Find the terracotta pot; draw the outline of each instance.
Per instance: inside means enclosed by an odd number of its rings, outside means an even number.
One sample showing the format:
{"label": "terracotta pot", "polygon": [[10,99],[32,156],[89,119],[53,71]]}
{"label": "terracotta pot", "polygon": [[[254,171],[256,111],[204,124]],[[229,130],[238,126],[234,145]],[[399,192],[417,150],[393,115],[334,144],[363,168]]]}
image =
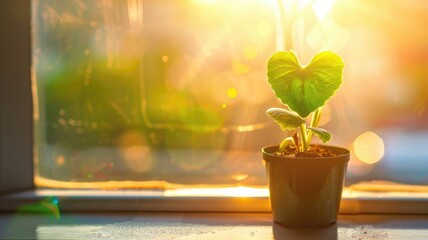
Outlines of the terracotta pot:
{"label": "terracotta pot", "polygon": [[274,146],[266,147],[262,150],[267,172],[271,204],[274,221],[284,226],[291,227],[312,227],[329,225],[336,222],[347,165],[350,155],[349,150],[341,148],[329,146],[319,145],[319,147],[331,150],[339,156],[331,157],[288,157],[273,155],[278,150],[278,146]]}

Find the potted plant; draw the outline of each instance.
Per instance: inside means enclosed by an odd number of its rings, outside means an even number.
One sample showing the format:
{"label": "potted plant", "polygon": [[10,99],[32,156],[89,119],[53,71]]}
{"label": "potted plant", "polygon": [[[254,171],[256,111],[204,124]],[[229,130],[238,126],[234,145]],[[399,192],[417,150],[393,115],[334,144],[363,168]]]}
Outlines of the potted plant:
{"label": "potted plant", "polygon": [[337,217],[349,154],[347,149],[331,146],[311,144],[311,139],[315,134],[324,144],[330,140],[331,134],[326,130],[318,127],[323,107],[327,101],[331,98],[342,83],[342,73],[344,64],[340,56],[330,51],[317,53],[308,65],[304,66],[300,64],[296,55],[293,51],[284,51],[273,54],[268,61],[267,70],[268,81],[275,95],[289,109],[277,108],[269,108],[266,113],[279,125],[282,130],[291,130],[295,131],[293,135],[284,139],[279,145],[266,147],[262,150],[267,172],[273,218],[275,222],[288,227],[309,227],[329,225],[335,222]]}

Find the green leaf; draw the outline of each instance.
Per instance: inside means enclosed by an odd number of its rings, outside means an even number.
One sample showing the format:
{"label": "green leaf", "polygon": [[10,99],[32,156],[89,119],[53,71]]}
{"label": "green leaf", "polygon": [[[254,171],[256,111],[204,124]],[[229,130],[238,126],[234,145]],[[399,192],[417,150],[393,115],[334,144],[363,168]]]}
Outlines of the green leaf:
{"label": "green leaf", "polygon": [[331,133],[330,133],[326,130],[321,128],[309,127],[308,127],[314,134],[318,136],[323,143],[324,143],[328,142],[331,138]]}
{"label": "green leaf", "polygon": [[279,152],[283,152],[287,146],[291,144],[295,145],[295,143],[293,137],[288,137],[284,139],[281,143],[279,147]]}
{"label": "green leaf", "polygon": [[268,81],[277,97],[293,111],[297,112],[301,117],[306,118],[309,114],[325,104],[331,98],[342,83],[342,73],[344,64],[340,56],[330,51],[323,52],[316,54],[307,66],[301,66],[294,52],[291,51],[287,52],[278,52],[272,55],[268,62],[267,71]]}
{"label": "green leaf", "polygon": [[266,113],[280,126],[282,130],[291,130],[295,129],[305,122],[303,118],[302,118],[296,113],[285,109],[279,108],[269,108]]}

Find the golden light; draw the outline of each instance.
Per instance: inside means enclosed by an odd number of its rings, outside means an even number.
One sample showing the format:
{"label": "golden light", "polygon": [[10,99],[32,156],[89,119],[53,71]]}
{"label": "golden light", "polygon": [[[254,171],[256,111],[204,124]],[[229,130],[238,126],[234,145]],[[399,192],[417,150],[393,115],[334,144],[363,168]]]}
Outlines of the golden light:
{"label": "golden light", "polygon": [[384,153],[384,143],[382,139],[378,135],[373,132],[368,131],[364,133],[357,137],[353,143],[353,149],[356,156],[359,160],[367,164],[373,164],[379,161],[383,157]]}
{"label": "golden light", "polygon": [[236,98],[237,94],[237,90],[234,88],[230,88],[227,90],[227,94],[231,99]]}
{"label": "golden light", "polygon": [[151,151],[149,147],[142,145],[136,145],[138,146],[134,146],[123,149],[123,154],[125,162],[129,169],[134,172],[142,172],[150,170],[152,166],[153,161],[151,157]]}
{"label": "golden light", "polygon": [[309,32],[306,37],[306,41],[311,48],[317,51],[329,50],[334,51],[339,51],[343,49],[349,41],[350,37],[350,31],[340,26],[330,19],[327,19],[317,23]]}
{"label": "golden light", "polygon": [[219,1],[215,0],[192,0],[190,1],[197,5],[205,6],[209,6],[217,3]]}
{"label": "golden light", "polygon": [[167,55],[163,55],[162,58],[162,62],[166,63],[166,61],[167,63],[169,59]]}
{"label": "golden light", "polygon": [[238,173],[234,174],[230,177],[233,179],[237,181],[242,181],[248,178],[249,176],[249,174],[241,173]]}
{"label": "golden light", "polygon": [[259,36],[264,36],[271,32],[273,30],[273,26],[267,21],[261,21],[257,24],[256,29],[256,31]]}
{"label": "golden light", "polygon": [[142,172],[150,170],[152,166],[153,161],[150,148],[147,146],[146,141],[142,133],[136,130],[131,130],[122,134],[118,141],[125,163],[131,171],[136,172]]}
{"label": "golden light", "polygon": [[271,91],[270,86],[263,81],[260,81],[261,76],[265,74],[261,71],[252,71],[245,76],[245,81],[241,81],[238,88],[239,92],[239,100],[247,103],[260,105],[259,104],[266,103],[271,100],[270,95]]}
{"label": "golden light", "polygon": [[330,123],[331,117],[331,107],[330,109],[329,105],[325,105],[323,108],[319,124],[319,126],[323,126],[326,125],[329,121]]}
{"label": "golden light", "polygon": [[129,24],[131,28],[138,27],[143,25],[143,1],[141,0],[128,0],[128,10]]}
{"label": "golden light", "polygon": [[236,130],[239,132],[250,132],[254,130],[256,128],[252,125],[242,125],[238,126]]}
{"label": "golden light", "polygon": [[313,0],[299,0],[295,1],[297,5],[297,10],[300,12],[304,10],[312,1]]}
{"label": "golden light", "polygon": [[250,46],[246,46],[243,51],[244,57],[249,60],[252,60],[256,58],[258,54],[258,50],[255,46],[249,45]]}
{"label": "golden light", "polygon": [[238,75],[243,75],[249,72],[250,71],[250,67],[247,65],[237,60],[233,60],[232,63],[232,68],[234,73]]}
{"label": "golden light", "polygon": [[328,14],[330,11],[334,3],[334,0],[316,0],[312,5],[312,7],[319,21],[323,20]]}
{"label": "golden light", "polygon": [[123,133],[118,140],[118,142],[119,146],[124,147],[128,147],[138,145],[142,145],[140,144],[145,143],[145,139],[142,133],[136,130],[130,130]]}
{"label": "golden light", "polygon": [[214,75],[211,79],[207,80],[212,84],[216,83],[216,91],[208,91],[207,93],[210,98],[214,100],[223,108],[232,107],[240,103],[237,101],[238,91],[241,96],[241,85],[236,76],[232,71],[222,71],[224,72],[219,72]]}
{"label": "golden light", "polygon": [[265,197],[269,196],[269,190],[266,188],[258,188],[244,187],[240,186],[240,187],[216,188],[188,188],[182,189],[166,190],[164,193],[165,196],[218,196],[239,197]]}

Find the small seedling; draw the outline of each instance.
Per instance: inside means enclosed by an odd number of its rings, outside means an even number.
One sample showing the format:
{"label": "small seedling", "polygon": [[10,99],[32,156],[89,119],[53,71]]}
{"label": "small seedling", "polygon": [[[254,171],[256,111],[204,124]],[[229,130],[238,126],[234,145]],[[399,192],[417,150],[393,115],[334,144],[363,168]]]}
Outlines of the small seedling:
{"label": "small seedling", "polygon": [[[268,61],[267,70],[268,81],[272,88],[276,96],[284,105],[288,106],[288,110],[281,108],[271,108],[267,110],[267,114],[280,126],[282,130],[296,130],[296,133],[291,137],[286,138],[280,143],[279,152],[283,153],[288,145],[300,152],[305,153],[309,152],[311,139],[314,134],[324,143],[328,142],[331,138],[331,134],[326,130],[318,127],[323,107],[328,100],[333,96],[342,83],[342,73],[344,64],[340,56],[330,51],[321,52],[315,55],[309,64],[305,66],[301,65],[296,55],[293,51],[284,51],[273,54]],[[311,115],[310,125],[306,126],[306,119]]]}

